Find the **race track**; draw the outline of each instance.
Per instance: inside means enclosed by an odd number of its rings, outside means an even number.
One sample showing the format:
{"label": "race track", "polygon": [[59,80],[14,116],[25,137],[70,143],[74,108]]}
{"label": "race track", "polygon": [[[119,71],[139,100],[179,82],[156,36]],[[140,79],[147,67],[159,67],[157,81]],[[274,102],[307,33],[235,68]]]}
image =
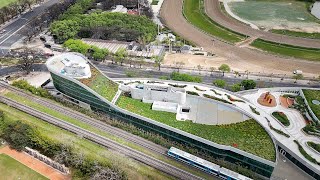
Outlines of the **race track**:
{"label": "race track", "polygon": [[233,70],[243,71],[248,70],[252,72],[279,73],[291,74],[293,70],[298,69],[302,70],[305,74],[305,75],[314,76],[319,74],[320,62],[315,62],[302,60],[298,60],[291,58],[286,58],[274,56],[260,51],[246,48],[242,48],[235,46],[219,41],[215,40],[213,45],[213,37],[206,34],[187,22],[182,13],[183,0],[165,0],[162,7],[161,12],[161,16],[163,23],[167,25],[171,29],[178,34],[188,40],[192,41],[197,45],[203,47],[207,51],[212,52],[217,55],[223,57],[227,59],[224,63],[229,64]]}

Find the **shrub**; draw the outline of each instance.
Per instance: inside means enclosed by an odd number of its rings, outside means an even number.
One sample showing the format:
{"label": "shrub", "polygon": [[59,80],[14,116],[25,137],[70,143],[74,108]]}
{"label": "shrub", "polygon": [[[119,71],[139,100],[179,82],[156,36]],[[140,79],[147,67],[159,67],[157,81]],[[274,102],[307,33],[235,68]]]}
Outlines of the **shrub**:
{"label": "shrub", "polygon": [[235,102],[240,102],[244,103],[244,101],[239,99],[236,99],[227,94],[225,94],[228,98],[230,101]]}
{"label": "shrub", "polygon": [[320,165],[320,163],[306,152],[297,140],[294,140],[294,141],[298,146],[298,148],[301,154],[307,159],[311,162],[316,164],[319,165]]}
{"label": "shrub", "polygon": [[210,90],[216,94],[217,95],[221,95],[219,96],[223,95],[219,93],[213,89]]}
{"label": "shrub", "polygon": [[226,86],[226,81],[221,79],[217,79],[213,81],[213,84],[218,87],[223,88]]}
{"label": "shrub", "polygon": [[320,153],[320,144],[319,144],[312,142],[307,142],[308,145]]}
{"label": "shrub", "polygon": [[27,81],[23,80],[18,80],[20,81],[14,81],[12,84],[12,85],[21,89],[27,90],[28,91],[32,93],[33,94],[43,97],[53,99],[53,97],[47,90],[40,88],[42,87],[37,88],[29,84]]}
{"label": "shrub", "polygon": [[290,122],[287,117],[283,112],[274,112],[271,114],[283,124],[283,125],[288,126],[290,125]]}
{"label": "shrub", "polygon": [[183,85],[173,84],[168,84],[168,85],[178,88],[184,88],[188,85]]}
{"label": "shrub", "polygon": [[198,76],[194,76],[187,74],[182,74],[177,72],[173,72],[174,73],[171,73],[170,77],[172,80],[181,81],[190,82],[194,82],[201,83],[202,82],[202,78]]}
{"label": "shrub", "polygon": [[196,92],[192,91],[187,91],[187,94],[198,96],[200,95]]}
{"label": "shrub", "polygon": [[203,89],[198,88],[200,87],[194,86],[195,89],[199,91],[207,91]]}
{"label": "shrub", "polygon": [[245,90],[254,89],[256,86],[256,82],[252,80],[243,80],[242,79],[241,84],[244,88]]}
{"label": "shrub", "polygon": [[257,111],[256,108],[253,107],[249,105],[249,106],[253,113],[258,114],[256,115],[260,115],[260,112]]}
{"label": "shrub", "polygon": [[231,86],[231,89],[233,92],[237,92],[241,90],[241,85],[239,84],[234,84]]}
{"label": "shrub", "polygon": [[218,101],[229,104],[233,104],[232,103],[226,100],[212,96],[208,95],[209,94],[204,94],[204,97],[212,99]]}

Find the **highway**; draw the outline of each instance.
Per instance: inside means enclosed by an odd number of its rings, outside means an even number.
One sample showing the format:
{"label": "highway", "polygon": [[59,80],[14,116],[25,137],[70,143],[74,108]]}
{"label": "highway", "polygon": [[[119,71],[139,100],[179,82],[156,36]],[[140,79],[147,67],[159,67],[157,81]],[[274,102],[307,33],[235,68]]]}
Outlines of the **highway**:
{"label": "highway", "polygon": [[28,21],[35,17],[44,12],[45,9],[53,5],[58,2],[60,1],[58,0],[49,0],[45,2],[35,7],[34,7],[32,11],[29,11],[19,17],[18,17],[11,22],[9,24],[2,28],[0,28],[2,30],[3,28],[6,32],[5,33],[0,35],[0,56],[1,56],[7,53],[9,48],[15,43],[23,37],[20,32],[28,23]]}
{"label": "highway", "polygon": [[101,136],[64,121],[42,112],[21,104],[0,95],[0,102],[4,103],[19,110],[31,115],[35,117],[43,120],[49,123],[57,126],[71,132],[76,134],[91,141],[121,153],[127,156],[143,163],[150,166],[162,171],[177,178],[186,180],[197,179],[201,179],[201,178],[183,170],[159,160],[152,157],[136,150],[118,143],[114,141]]}

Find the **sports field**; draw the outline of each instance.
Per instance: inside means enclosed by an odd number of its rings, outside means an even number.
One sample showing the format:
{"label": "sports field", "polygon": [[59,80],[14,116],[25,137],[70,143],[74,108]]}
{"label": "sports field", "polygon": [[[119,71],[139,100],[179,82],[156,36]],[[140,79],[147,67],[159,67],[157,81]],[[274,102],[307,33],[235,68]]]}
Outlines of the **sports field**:
{"label": "sports field", "polygon": [[6,6],[12,2],[16,2],[18,0],[0,0],[0,8],[4,7],[5,6]]}
{"label": "sports field", "polygon": [[23,180],[23,179],[42,180],[47,180],[47,178],[36,172],[24,165],[7,155],[3,154],[0,154],[0,175],[1,173],[0,179],[12,180],[19,179]]}

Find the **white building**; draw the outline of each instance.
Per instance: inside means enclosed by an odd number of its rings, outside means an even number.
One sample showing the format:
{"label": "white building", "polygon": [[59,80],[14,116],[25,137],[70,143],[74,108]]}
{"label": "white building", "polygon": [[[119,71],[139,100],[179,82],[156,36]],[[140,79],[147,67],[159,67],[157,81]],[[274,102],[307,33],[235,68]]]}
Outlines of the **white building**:
{"label": "white building", "polygon": [[128,12],[127,8],[122,5],[116,5],[115,9],[114,9],[110,12],[113,12],[124,13],[124,14]]}

